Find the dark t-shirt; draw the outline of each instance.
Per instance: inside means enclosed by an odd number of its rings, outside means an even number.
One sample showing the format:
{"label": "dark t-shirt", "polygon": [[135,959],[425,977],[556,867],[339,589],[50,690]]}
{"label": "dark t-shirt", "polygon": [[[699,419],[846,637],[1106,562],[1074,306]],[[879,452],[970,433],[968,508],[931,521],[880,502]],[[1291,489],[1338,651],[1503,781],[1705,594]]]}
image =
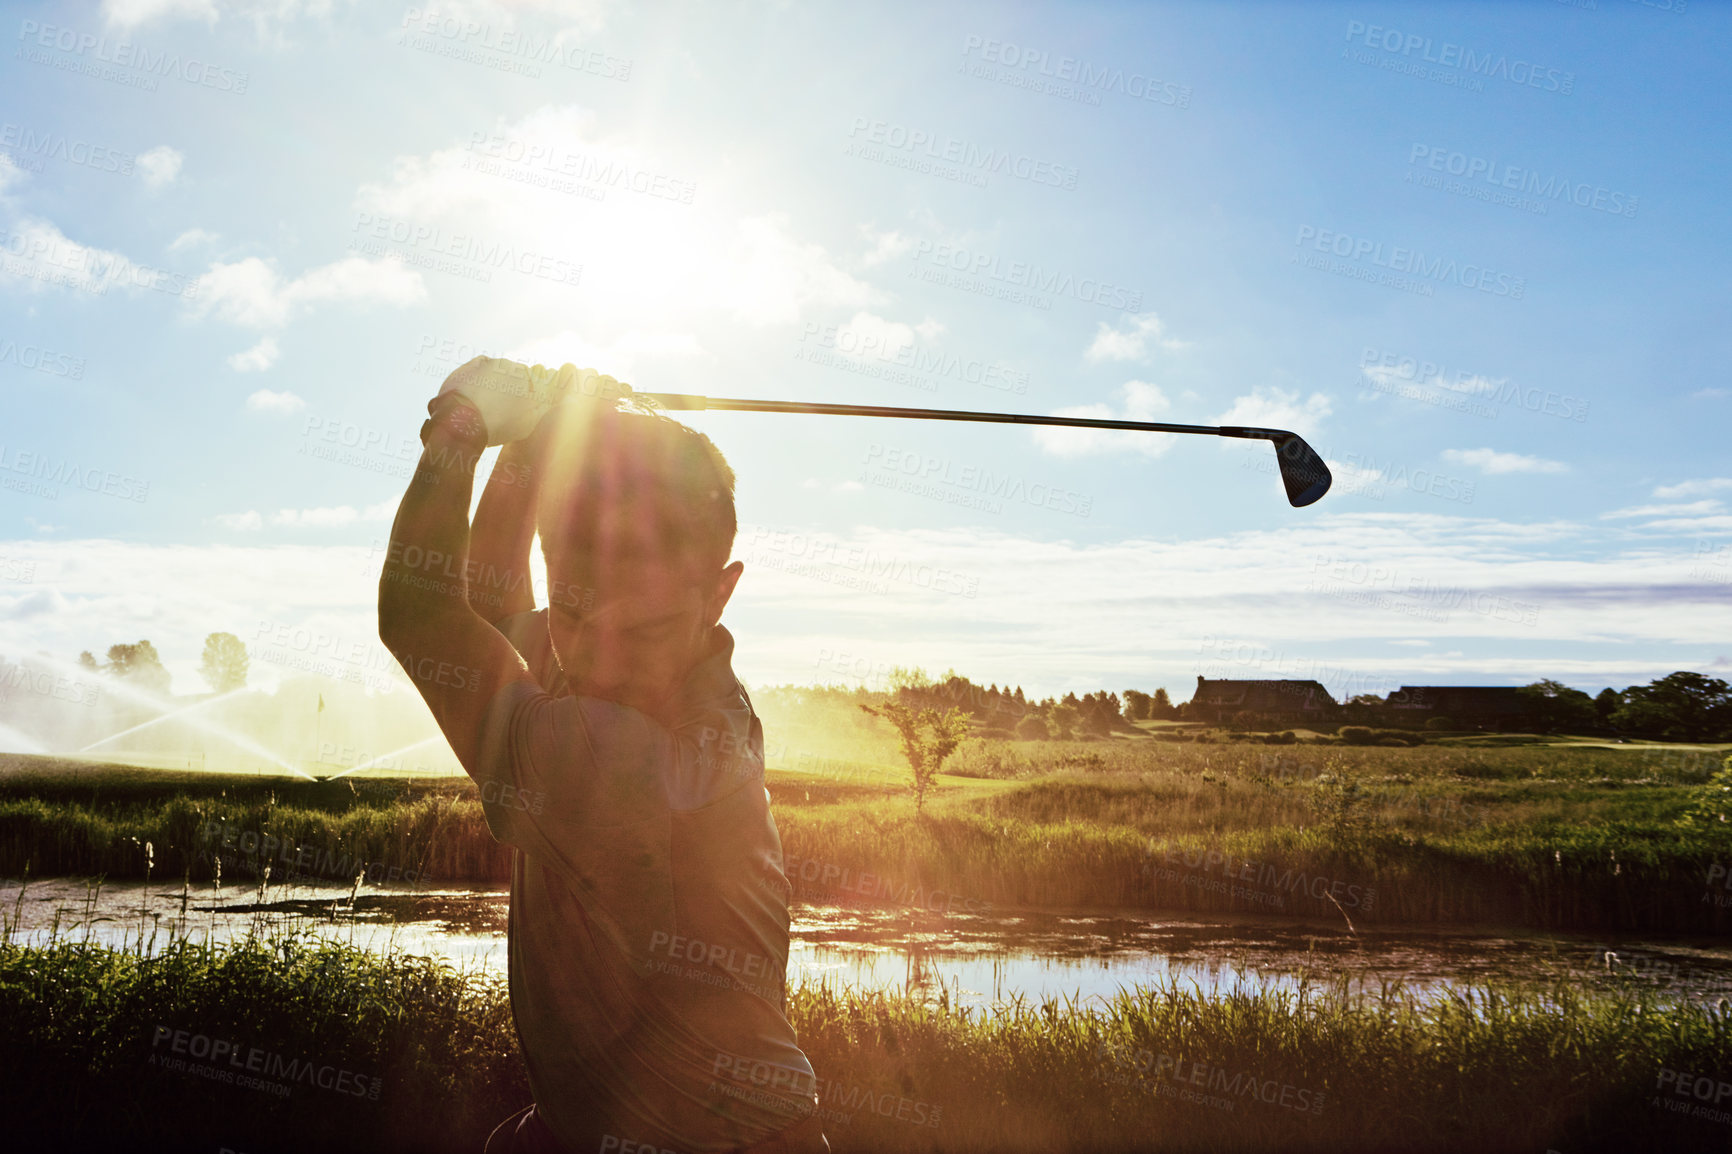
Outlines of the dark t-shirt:
{"label": "dark t-shirt", "polygon": [[733,637],[717,625],[710,654],[695,667],[660,718],[605,700],[571,696],[548,641],[545,610],[504,619],[497,626],[522,655],[543,691],[519,683],[502,691],[488,709],[476,778],[492,835],[515,847],[507,949],[513,1012],[538,1112],[572,1151],[595,1150],[606,1136],[702,1154],[750,1145],[807,1117],[815,1109],[815,1078],[785,1015],[789,888],[764,783],[762,728],[731,668]]}

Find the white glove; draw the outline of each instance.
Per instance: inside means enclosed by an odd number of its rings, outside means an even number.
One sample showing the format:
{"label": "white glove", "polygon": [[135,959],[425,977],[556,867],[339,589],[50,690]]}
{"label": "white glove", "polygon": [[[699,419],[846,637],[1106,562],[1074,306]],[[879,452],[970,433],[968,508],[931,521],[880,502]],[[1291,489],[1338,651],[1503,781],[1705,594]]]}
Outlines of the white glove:
{"label": "white glove", "polygon": [[454,370],[446,379],[438,395],[458,394],[479,412],[486,428],[488,445],[500,445],[525,438],[567,390],[576,372],[573,366],[567,365],[558,370],[550,370],[541,365],[527,366],[511,360],[478,356]]}

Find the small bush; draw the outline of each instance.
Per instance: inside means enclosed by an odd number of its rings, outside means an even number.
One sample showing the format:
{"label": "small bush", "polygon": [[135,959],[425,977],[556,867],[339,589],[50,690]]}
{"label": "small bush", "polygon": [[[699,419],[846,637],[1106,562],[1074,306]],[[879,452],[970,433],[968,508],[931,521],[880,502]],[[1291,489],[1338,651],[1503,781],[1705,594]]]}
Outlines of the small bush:
{"label": "small bush", "polygon": [[1016,737],[1023,740],[1048,740],[1050,736],[1047,724],[1041,717],[1030,714],[1017,723],[1015,730]]}
{"label": "small bush", "polygon": [[1424,729],[1435,732],[1453,731],[1458,728],[1455,721],[1447,717],[1437,716],[1428,719],[1424,724]]}
{"label": "small bush", "polygon": [[1289,730],[1264,735],[1263,740],[1265,744],[1278,745],[1287,745],[1296,744],[1297,738],[1293,731]]}
{"label": "small bush", "polygon": [[1372,745],[1375,740],[1374,732],[1370,727],[1360,726],[1342,726],[1338,731],[1337,735],[1342,742],[1351,745]]}

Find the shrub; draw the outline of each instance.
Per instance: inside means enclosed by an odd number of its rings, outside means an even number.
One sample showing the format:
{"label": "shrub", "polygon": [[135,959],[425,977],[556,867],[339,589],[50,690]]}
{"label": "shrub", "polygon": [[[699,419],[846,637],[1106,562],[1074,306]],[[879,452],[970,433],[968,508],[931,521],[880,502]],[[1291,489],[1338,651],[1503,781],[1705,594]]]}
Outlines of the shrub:
{"label": "shrub", "polygon": [[1370,745],[1374,743],[1374,732],[1370,727],[1360,726],[1342,726],[1338,731],[1337,735],[1342,742],[1353,745]]}
{"label": "shrub", "polygon": [[1288,745],[1295,744],[1297,740],[1295,733],[1289,729],[1284,731],[1264,735],[1263,740],[1265,744],[1278,745]]}
{"label": "shrub", "polygon": [[1452,731],[1458,728],[1455,720],[1441,716],[1435,716],[1427,720],[1424,724],[1424,729],[1435,732],[1446,731]]}
{"label": "shrub", "polygon": [[1048,740],[1050,735],[1046,722],[1041,717],[1030,714],[1017,723],[1015,730],[1016,737],[1023,740]]}

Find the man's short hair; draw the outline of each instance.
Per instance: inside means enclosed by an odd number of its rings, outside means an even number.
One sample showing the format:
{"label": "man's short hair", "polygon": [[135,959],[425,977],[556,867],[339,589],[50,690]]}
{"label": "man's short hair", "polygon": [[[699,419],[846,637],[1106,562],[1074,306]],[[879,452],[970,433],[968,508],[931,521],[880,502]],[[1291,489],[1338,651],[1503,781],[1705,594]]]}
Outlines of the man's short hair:
{"label": "man's short hair", "polygon": [[535,518],[549,566],[558,557],[579,560],[603,544],[610,549],[649,554],[672,565],[719,571],[728,561],[737,531],[734,472],[709,436],[652,409],[625,402],[586,414],[578,405],[557,410],[545,455]]}

